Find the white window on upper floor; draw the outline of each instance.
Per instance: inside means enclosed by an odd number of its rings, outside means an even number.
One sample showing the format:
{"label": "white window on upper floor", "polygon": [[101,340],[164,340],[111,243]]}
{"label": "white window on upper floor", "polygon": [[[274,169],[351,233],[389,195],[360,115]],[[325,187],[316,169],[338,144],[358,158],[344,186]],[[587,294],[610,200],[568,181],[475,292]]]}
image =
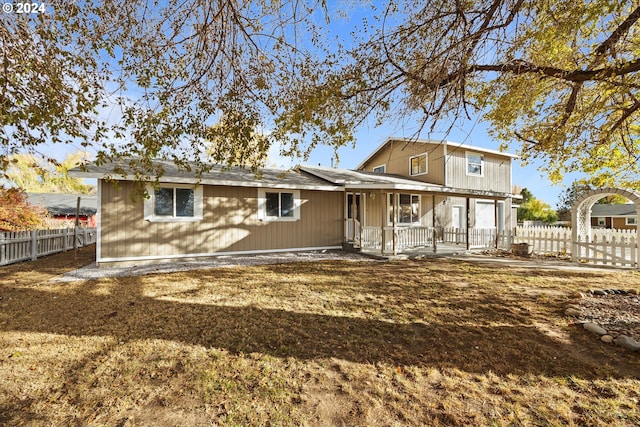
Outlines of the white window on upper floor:
{"label": "white window on upper floor", "polygon": [[423,153],[416,156],[410,157],[409,162],[410,163],[409,167],[409,171],[411,176],[426,174],[427,172],[427,153]]}
{"label": "white window on upper floor", "polygon": [[466,174],[470,176],[480,176],[480,177],[484,176],[484,156],[478,153],[468,152],[467,151],[466,156],[467,169]]}
{"label": "white window on upper floor", "polygon": [[295,221],[300,219],[300,194],[299,190],[258,189],[258,219],[266,221]]}
{"label": "white window on upper floor", "polygon": [[377,166],[373,168],[373,172],[376,173],[385,173],[386,171],[386,165],[382,164],[384,165]]}
{"label": "white window on upper floor", "polygon": [[193,222],[201,220],[203,216],[203,191],[202,186],[198,186],[177,184],[161,184],[157,187],[150,186],[146,187],[150,197],[144,201],[144,219],[151,222]]}

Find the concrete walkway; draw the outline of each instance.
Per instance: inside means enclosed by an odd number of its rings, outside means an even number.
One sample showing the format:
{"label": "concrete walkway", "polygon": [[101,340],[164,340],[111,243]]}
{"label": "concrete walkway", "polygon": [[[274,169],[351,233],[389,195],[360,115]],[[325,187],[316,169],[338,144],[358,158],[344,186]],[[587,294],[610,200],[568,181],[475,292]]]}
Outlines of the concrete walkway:
{"label": "concrete walkway", "polygon": [[504,268],[518,268],[584,272],[603,271],[601,272],[628,271],[633,269],[628,267],[598,266],[587,264],[573,264],[567,260],[560,259],[518,258],[509,256],[489,255],[478,252],[467,252],[458,248],[454,251],[440,252],[436,254],[423,250],[382,257],[378,254],[362,254],[338,251],[285,252],[281,253],[238,256],[222,256],[194,261],[181,261],[123,267],[97,267],[95,263],[71,271],[53,280],[55,281],[66,282],[113,277],[121,277],[147,275],[199,269],[222,268],[229,268],[256,265],[335,260],[345,261],[378,262],[442,258]]}

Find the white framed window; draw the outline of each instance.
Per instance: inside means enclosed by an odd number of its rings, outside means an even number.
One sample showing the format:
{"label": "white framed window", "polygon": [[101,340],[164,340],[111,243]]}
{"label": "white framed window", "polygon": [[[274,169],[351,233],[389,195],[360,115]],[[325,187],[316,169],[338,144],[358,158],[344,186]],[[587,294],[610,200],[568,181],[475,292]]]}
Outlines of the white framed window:
{"label": "white framed window", "polygon": [[382,164],[384,165],[380,165],[373,168],[373,172],[376,173],[386,173],[386,165]]}
{"label": "white framed window", "polygon": [[484,176],[484,156],[480,154],[471,152],[466,152],[467,170],[467,175],[472,176],[480,176],[480,177]]}
{"label": "white framed window", "polygon": [[631,217],[625,217],[625,225],[637,225],[637,216],[633,216]]}
{"label": "white framed window", "polygon": [[300,219],[300,194],[299,190],[258,189],[258,219],[265,221],[296,221]]}
{"label": "white framed window", "polygon": [[193,222],[202,220],[203,214],[203,191],[202,186],[196,186],[185,184],[160,184],[156,187],[148,185],[147,190],[150,197],[144,201],[144,219],[151,222]]}
{"label": "white framed window", "polygon": [[[420,224],[420,195],[401,193],[399,194],[389,194],[388,203],[388,221],[390,224],[394,222],[394,214],[395,216],[395,223],[401,225]],[[397,212],[394,212],[394,196],[396,199]]]}
{"label": "white framed window", "polygon": [[426,174],[427,172],[427,153],[423,153],[416,156],[412,156],[409,160],[409,171],[411,176]]}
{"label": "white framed window", "polygon": [[606,218],[604,217],[598,217],[597,220],[597,225],[600,226],[606,226]]}

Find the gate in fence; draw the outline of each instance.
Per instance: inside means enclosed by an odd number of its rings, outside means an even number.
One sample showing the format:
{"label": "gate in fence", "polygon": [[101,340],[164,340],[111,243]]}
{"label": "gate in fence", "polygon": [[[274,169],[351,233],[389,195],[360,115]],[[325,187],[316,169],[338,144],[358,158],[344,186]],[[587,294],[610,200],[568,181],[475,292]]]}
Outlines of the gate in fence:
{"label": "gate in fence", "polygon": [[637,220],[635,236],[613,236],[609,238],[595,236],[591,226],[591,209],[598,200],[608,195],[622,195],[635,204],[636,213],[640,213],[640,192],[630,190],[611,188],[604,188],[587,192],[576,200],[572,208],[572,244],[571,253],[573,262],[587,262],[599,264],[605,264],[629,266],[640,269],[640,256],[638,251],[637,230]]}

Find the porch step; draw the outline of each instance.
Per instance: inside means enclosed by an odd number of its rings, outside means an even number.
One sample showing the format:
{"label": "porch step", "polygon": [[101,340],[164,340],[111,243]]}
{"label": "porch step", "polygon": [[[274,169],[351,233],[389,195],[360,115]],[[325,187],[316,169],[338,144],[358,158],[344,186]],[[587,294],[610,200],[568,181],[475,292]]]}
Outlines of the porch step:
{"label": "porch step", "polygon": [[361,248],[360,247],[357,243],[353,242],[343,242],[342,245],[342,250],[346,252],[357,253],[361,252]]}

